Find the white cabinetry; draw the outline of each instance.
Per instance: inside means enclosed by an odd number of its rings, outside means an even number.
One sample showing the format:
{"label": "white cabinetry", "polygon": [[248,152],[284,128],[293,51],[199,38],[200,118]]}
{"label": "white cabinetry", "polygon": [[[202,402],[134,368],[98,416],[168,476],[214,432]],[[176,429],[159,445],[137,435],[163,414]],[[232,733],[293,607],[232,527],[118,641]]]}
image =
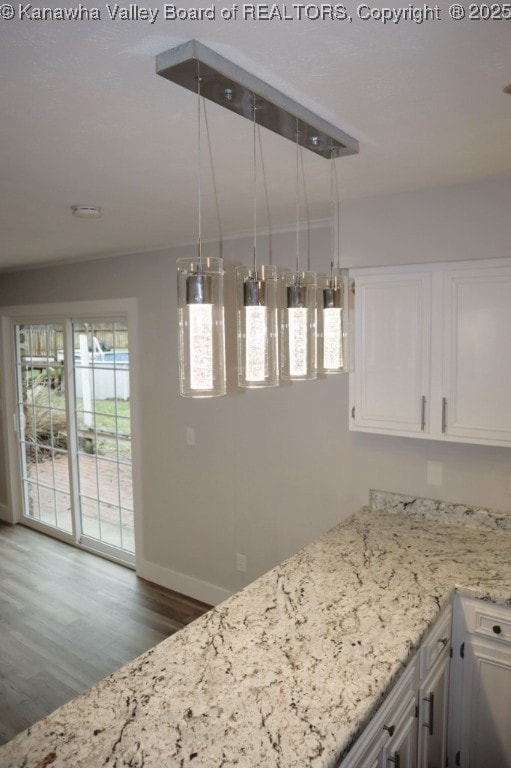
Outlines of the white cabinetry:
{"label": "white cabinetry", "polygon": [[350,430],[452,441],[511,446],[511,344],[509,338],[511,326],[511,259],[352,270],[350,274],[355,284],[354,338],[354,370],[350,375]]}
{"label": "white cabinetry", "polygon": [[450,716],[449,759],[451,765],[458,765],[462,768],[511,768],[511,610],[485,601],[457,597],[455,601],[455,618],[453,638],[454,653],[451,685],[452,689]]}
{"label": "white cabinetry", "polygon": [[395,733],[385,746],[383,752],[383,761],[382,765],[386,768],[417,768],[418,763],[417,758],[417,735],[418,737],[416,710],[416,698],[414,697],[409,703],[396,727]]}
{"label": "white cabinetry", "polygon": [[[375,716],[344,760],[340,763],[340,768],[390,768],[394,764],[389,760],[394,758],[398,752],[398,768],[401,748],[405,757],[409,756],[409,749],[416,742],[417,722],[415,717],[418,671],[418,659],[414,658]],[[400,768],[416,768],[416,762],[402,762]]]}
{"label": "white cabinetry", "polygon": [[482,264],[461,269],[445,269],[444,276],[444,366],[443,372],[444,428],[449,437],[467,438],[472,442],[510,443],[511,433],[511,263],[489,266]]}
{"label": "white cabinetry", "polygon": [[421,662],[421,680],[419,688],[418,705],[419,724],[418,724],[419,768],[445,768],[447,753],[447,739],[450,659],[452,612],[449,607],[444,613],[421,646],[420,658]]}
{"label": "white cabinetry", "polygon": [[[341,763],[339,768],[445,768],[447,729],[447,699],[449,675],[449,659],[451,628],[451,610],[449,606],[441,615],[422,643],[418,653],[409,664],[396,685],[356,743]],[[430,727],[430,716],[433,720]]]}
{"label": "white cabinetry", "polygon": [[429,400],[430,352],[431,274],[411,268],[397,272],[377,270],[376,274],[357,274],[355,304],[355,371],[353,379],[352,425],[368,431],[393,431],[401,433],[419,432],[425,428],[426,416],[425,409]]}
{"label": "white cabinetry", "polygon": [[419,768],[445,768],[447,752],[448,695],[449,689],[449,653],[444,653],[438,663],[419,688]]}

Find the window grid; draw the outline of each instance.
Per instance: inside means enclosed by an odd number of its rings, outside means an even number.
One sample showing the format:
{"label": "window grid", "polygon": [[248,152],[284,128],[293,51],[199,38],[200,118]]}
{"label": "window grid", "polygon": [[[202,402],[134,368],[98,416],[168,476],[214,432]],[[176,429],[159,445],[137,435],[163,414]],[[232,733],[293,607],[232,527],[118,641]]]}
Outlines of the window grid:
{"label": "window grid", "polygon": [[[83,396],[82,407],[74,409],[78,434],[82,434],[78,455],[79,492],[82,518],[82,529],[85,535],[129,552],[134,552],[133,515],[133,504],[131,488],[131,461],[130,436],[128,346],[127,327],[121,323],[91,323],[87,328],[77,322],[73,326],[74,349],[84,349],[83,339],[80,346],[80,336],[87,335],[88,359],[84,364],[81,354],[75,361],[75,382],[82,381],[82,388],[88,386],[84,382],[87,377],[90,394],[90,403]],[[121,333],[124,343],[123,348],[119,348],[118,337]],[[130,489],[128,493],[124,489],[127,484]]]}
{"label": "window grid", "polygon": [[[17,403],[18,413],[23,416],[20,443],[23,491],[26,503],[24,513],[29,517],[66,532],[72,532],[71,510],[67,464],[67,450],[63,450],[55,441],[56,433],[63,437],[62,427],[65,423],[66,411],[59,404],[63,398],[60,391],[61,381],[60,371],[62,367],[55,348],[55,339],[62,337],[62,326],[42,324],[36,325],[20,325],[16,327],[16,345]],[[64,491],[57,486],[64,481]]]}

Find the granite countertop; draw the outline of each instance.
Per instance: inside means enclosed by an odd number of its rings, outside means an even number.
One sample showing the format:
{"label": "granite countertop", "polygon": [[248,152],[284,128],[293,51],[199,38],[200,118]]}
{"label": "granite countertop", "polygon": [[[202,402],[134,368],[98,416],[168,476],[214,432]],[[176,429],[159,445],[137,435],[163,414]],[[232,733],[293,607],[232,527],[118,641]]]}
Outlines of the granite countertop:
{"label": "granite countertop", "polygon": [[124,766],[151,768],[229,768],[302,768],[335,766],[370,720],[454,590],[511,606],[511,515],[373,492],[372,507],[363,509],[234,596],[59,709],[0,748],[0,766],[12,768]]}

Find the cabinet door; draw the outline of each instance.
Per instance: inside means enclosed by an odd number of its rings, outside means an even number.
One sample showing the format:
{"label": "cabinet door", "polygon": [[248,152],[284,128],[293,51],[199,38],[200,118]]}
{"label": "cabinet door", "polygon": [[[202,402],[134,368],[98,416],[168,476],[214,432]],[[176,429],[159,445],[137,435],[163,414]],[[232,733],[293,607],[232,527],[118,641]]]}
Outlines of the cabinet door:
{"label": "cabinet door", "polygon": [[355,372],[350,376],[351,404],[350,428],[365,431],[397,434],[426,433],[428,426],[429,388],[431,297],[431,273],[413,270],[355,276]]}
{"label": "cabinet door", "polygon": [[446,649],[442,658],[424,681],[419,690],[419,768],[445,768],[447,752],[448,693],[449,687],[449,656]]}
{"label": "cabinet door", "polygon": [[[389,748],[394,752],[400,744],[412,714],[415,733],[417,729],[417,720],[415,716],[415,705],[417,688],[418,662],[415,657],[407,667],[402,676],[377,713],[345,758],[340,763],[338,768],[388,768],[392,765]],[[405,762],[401,764],[403,768],[409,765],[416,766]],[[403,760],[405,755],[403,750]]]}
{"label": "cabinet door", "polygon": [[450,437],[463,438],[472,443],[511,444],[511,265],[479,267],[446,270],[444,276],[444,360],[443,383],[443,432]]}
{"label": "cabinet door", "polygon": [[417,768],[417,720],[415,710],[415,697],[410,703],[402,719],[399,723],[393,736],[386,746],[383,751],[383,764],[384,768]]}
{"label": "cabinet door", "polygon": [[511,768],[511,649],[506,645],[470,638],[465,641],[462,685],[460,763],[463,768]]}

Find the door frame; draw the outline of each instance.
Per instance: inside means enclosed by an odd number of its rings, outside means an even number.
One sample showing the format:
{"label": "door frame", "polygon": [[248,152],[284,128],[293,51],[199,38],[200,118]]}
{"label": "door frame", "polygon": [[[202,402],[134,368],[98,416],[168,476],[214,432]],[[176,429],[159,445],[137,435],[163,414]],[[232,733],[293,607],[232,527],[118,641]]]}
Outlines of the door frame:
{"label": "door frame", "polygon": [[[135,563],[143,561],[143,516],[141,467],[139,448],[140,444],[139,371],[140,349],[138,337],[138,303],[136,298],[117,299],[3,307],[1,311],[0,358],[1,389],[4,395],[3,436],[6,453],[7,505],[5,520],[15,525],[23,520],[22,480],[20,471],[16,401],[16,382],[14,329],[17,324],[60,323],[67,326],[69,322],[89,321],[95,317],[109,321],[122,320],[127,322],[131,353],[129,359],[130,387],[130,400],[133,404],[131,416],[133,495],[134,513]],[[65,532],[55,529],[52,533],[55,537],[81,548],[112,560],[116,558],[83,544]],[[48,528],[34,520],[30,526],[45,533],[49,533]],[[66,368],[66,387],[73,375],[72,365]],[[125,561],[118,559],[122,564],[127,565]],[[71,462],[76,461],[71,455]]]}

